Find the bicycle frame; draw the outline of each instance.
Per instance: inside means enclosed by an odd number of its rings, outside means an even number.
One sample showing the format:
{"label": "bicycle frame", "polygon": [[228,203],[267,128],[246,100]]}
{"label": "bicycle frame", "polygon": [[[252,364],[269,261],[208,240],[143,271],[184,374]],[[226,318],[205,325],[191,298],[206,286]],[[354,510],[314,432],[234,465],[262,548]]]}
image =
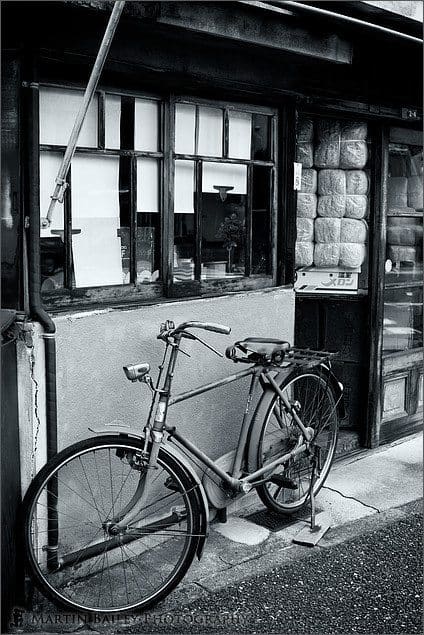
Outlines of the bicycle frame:
{"label": "bicycle frame", "polygon": [[[210,469],[236,493],[247,493],[256,485],[255,481],[266,473],[272,473],[280,465],[308,449],[314,431],[304,426],[293,405],[289,403],[271,374],[270,368],[256,364],[252,367],[216,381],[205,384],[171,398],[171,390],[172,380],[183,334],[178,332],[172,345],[168,341],[162,363],[159,367],[159,374],[145,430],[145,451],[149,458],[145,477],[140,485],[139,496],[131,509],[125,509],[124,514],[114,519],[110,533],[117,533],[137,517],[143,508],[146,492],[152,479],[160,447],[164,439],[164,432],[169,435],[170,440],[174,439],[190,453]],[[244,411],[236,452],[230,474],[223,470],[193,443],[177,432],[176,428],[165,424],[169,407],[214,389],[240,380],[248,376],[252,377]],[[253,395],[259,380],[269,385],[281,399],[287,412],[292,415],[304,439],[304,443],[299,443],[292,451],[276,459],[267,465],[243,477],[241,470],[249,429],[249,413]],[[171,347],[166,373],[162,389],[159,386],[169,347]],[[151,425],[151,418],[156,398],[159,394],[159,399],[156,409],[153,425]],[[148,454],[148,447],[151,439],[151,448]]]}

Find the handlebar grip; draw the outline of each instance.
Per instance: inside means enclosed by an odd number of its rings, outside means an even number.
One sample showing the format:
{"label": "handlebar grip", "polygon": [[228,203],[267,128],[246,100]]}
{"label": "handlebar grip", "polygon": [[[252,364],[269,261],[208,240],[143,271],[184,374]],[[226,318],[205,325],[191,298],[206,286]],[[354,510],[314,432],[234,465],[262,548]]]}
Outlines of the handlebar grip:
{"label": "handlebar grip", "polygon": [[176,329],[176,331],[184,330],[188,328],[198,328],[219,333],[229,335],[231,332],[231,328],[224,325],[213,323],[206,323],[191,321],[193,322],[186,322],[179,325]]}

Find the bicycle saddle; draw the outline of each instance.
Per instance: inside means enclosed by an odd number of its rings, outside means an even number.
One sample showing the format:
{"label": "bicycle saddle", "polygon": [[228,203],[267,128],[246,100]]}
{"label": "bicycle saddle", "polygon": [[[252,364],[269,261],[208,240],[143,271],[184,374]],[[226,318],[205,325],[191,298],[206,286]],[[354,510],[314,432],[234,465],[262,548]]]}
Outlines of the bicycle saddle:
{"label": "bicycle saddle", "polygon": [[[235,342],[233,346],[226,348],[226,357],[236,362],[271,364],[281,364],[284,359],[285,354],[291,347],[290,342],[275,339],[251,337],[243,340]],[[246,357],[237,356],[237,351],[240,351],[246,355]]]}

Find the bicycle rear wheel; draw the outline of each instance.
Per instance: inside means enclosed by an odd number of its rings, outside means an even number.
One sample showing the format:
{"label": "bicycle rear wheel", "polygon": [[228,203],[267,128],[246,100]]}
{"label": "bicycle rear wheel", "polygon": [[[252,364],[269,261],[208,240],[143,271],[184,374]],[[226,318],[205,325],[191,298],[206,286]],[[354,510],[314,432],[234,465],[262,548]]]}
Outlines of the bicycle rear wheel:
{"label": "bicycle rear wheel", "polygon": [[[285,479],[286,486],[268,481],[257,488],[258,496],[269,509],[278,513],[292,514],[302,508],[308,502],[312,476],[312,457],[315,456],[317,461],[314,476],[314,491],[316,495],[323,485],[331,466],[337,442],[339,419],[337,407],[332,390],[325,375],[314,371],[310,371],[299,374],[291,375],[279,386],[289,403],[296,403],[301,421],[306,426],[314,429],[314,436],[311,445],[311,453],[302,452],[275,471]],[[268,390],[260,400],[253,418],[249,446],[249,471],[253,472],[294,449],[301,440],[300,431],[290,412],[287,412],[279,396]]]}
{"label": "bicycle rear wheel", "polygon": [[40,590],[54,602],[71,609],[91,613],[116,613],[148,608],[162,599],[179,583],[193,560],[200,538],[201,513],[195,485],[182,465],[164,449],[160,450],[156,472],[141,514],[118,537],[108,533],[108,524],[133,506],[139,494],[138,486],[146,474],[146,464],[141,455],[142,443],[136,439],[106,436],[79,442],[56,455],[40,472],[30,487],[24,501],[24,537],[29,570]]}

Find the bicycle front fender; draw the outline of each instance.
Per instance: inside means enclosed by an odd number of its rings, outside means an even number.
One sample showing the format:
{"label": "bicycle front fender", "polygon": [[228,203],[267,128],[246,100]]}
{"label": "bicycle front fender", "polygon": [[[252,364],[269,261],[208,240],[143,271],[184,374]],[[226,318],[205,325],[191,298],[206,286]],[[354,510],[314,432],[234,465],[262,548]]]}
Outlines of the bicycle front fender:
{"label": "bicycle front fender", "polygon": [[[201,513],[201,528],[198,546],[196,552],[197,557],[200,561],[209,531],[209,509],[208,502],[204,488],[199,477],[183,454],[174,446],[170,443],[165,441],[161,446],[161,451],[169,455],[180,464],[192,482],[192,489],[197,492],[199,506]],[[136,438],[144,441],[144,434],[135,432],[125,424],[118,422],[113,422],[109,426],[98,429],[88,428],[91,432],[101,435],[116,435]]]}

